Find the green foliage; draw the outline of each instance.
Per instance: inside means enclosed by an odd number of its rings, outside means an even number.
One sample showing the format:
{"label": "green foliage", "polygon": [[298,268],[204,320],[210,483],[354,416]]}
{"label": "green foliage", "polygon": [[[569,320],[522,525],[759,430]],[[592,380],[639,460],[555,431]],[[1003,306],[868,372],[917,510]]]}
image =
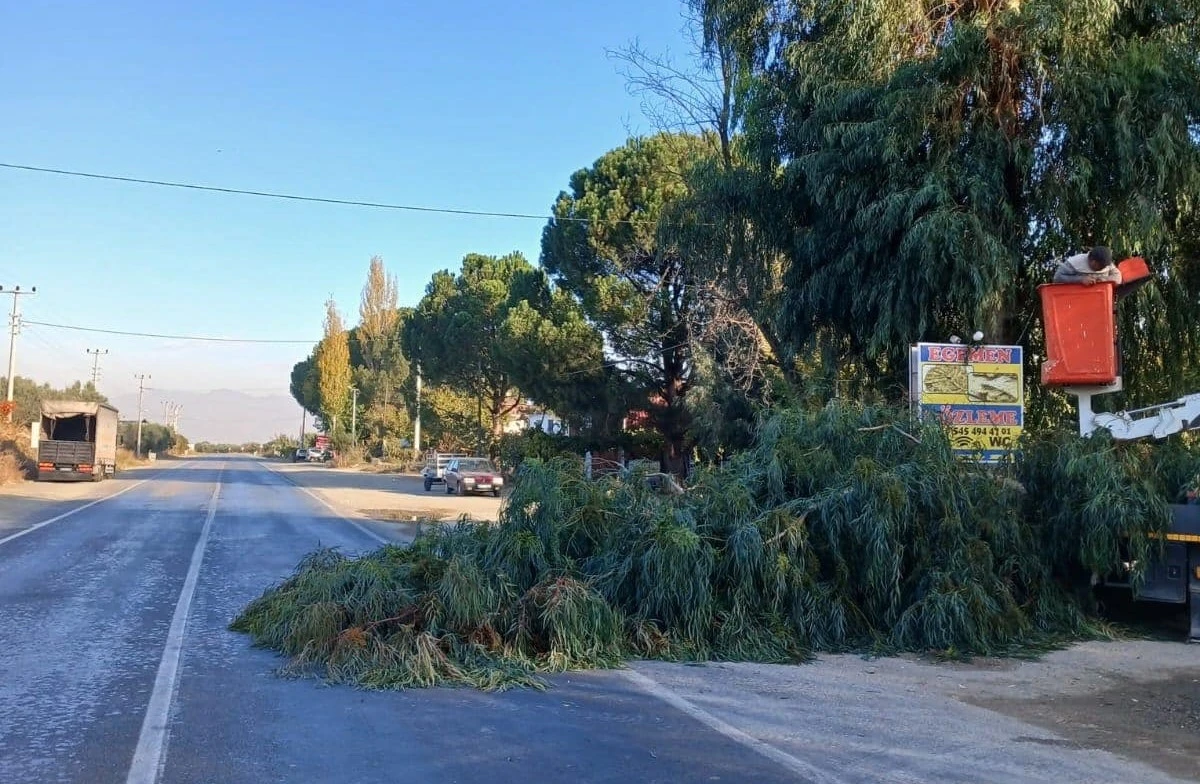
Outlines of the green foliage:
{"label": "green foliage", "polygon": [[550,461],[562,456],[580,460],[587,451],[595,453],[623,450],[628,459],[655,459],[662,451],[662,437],[651,431],[624,431],[609,435],[588,433],[570,436],[550,434],[538,429],[531,428],[518,433],[507,434],[500,439],[498,451],[500,463],[510,470],[517,470],[526,460]]}
{"label": "green foliage", "polygon": [[[19,376],[14,376],[14,404],[13,423],[26,428],[33,422],[40,418],[41,402],[45,400],[73,400],[91,402],[108,402],[107,398],[98,392],[90,382],[85,383],[77,381],[64,388],[56,388],[46,383],[39,384],[35,381]],[[0,378],[0,386],[7,387],[7,378]]]}
{"label": "green foliage", "polygon": [[686,447],[688,415],[684,402],[689,382],[690,321],[696,304],[685,258],[669,233],[661,232],[660,222],[672,204],[689,193],[685,175],[710,149],[701,139],[685,134],[660,134],[644,139],[637,139],[600,157],[592,166],[571,176],[570,191],[560,194],[542,238],[542,265],[560,287],[577,297],[589,319],[600,329],[611,352],[628,363],[625,372],[635,383],[640,399],[648,402],[654,425],[664,435],[667,462],[671,471],[682,471]]}
{"label": "green foliage", "polygon": [[291,373],[289,388],[291,395],[302,408],[314,417],[319,415],[321,410],[316,361],[315,357],[319,353],[320,343],[307,358],[295,364]]}
{"label": "green foliage", "polygon": [[[660,494],[639,476],[587,481],[577,459],[527,460],[496,526],[463,523],[424,530],[410,548],[387,547],[356,560],[325,552],[313,555],[287,580],[248,606],[233,626],[290,658],[290,666],[374,687],[463,682],[488,688],[535,682],[535,673],[573,667],[609,667],[626,657],[802,662],[814,651],[932,651],[941,655],[1020,654],[1097,633],[1085,596],[1091,573],[1118,569],[1123,545],[1139,549],[1164,522],[1164,493],[1146,466],[1160,461],[1159,446],[1127,451],[1101,439],[1054,437],[1029,442],[1020,461],[992,471],[957,459],[938,426],[913,422],[903,410],[832,404],[818,410],[783,410],[760,422],[754,446],[680,495]],[[1200,468],[1197,452],[1166,446],[1184,475]]]}
{"label": "green foliage", "polygon": [[[141,429],[141,451],[142,457],[151,452],[161,455],[172,453],[177,454],[186,453],[188,446],[187,439],[164,425],[151,422],[144,422]],[[118,432],[119,443],[126,448],[132,450],[136,448],[138,442],[137,433],[138,429],[136,421],[132,422],[121,422]]]}
{"label": "green foliage", "polygon": [[383,260],[376,256],[371,259],[367,280],[362,290],[359,313],[361,323],[350,332],[350,349],[354,384],[359,389],[358,440],[370,452],[382,456],[397,452],[401,439],[411,435],[412,423],[404,406],[403,389],[410,375],[409,363],[402,349],[401,338],[404,325],[412,310],[397,308],[397,285],[394,277],[387,274]]}
{"label": "green foliage", "polygon": [[274,439],[262,444],[251,442],[240,444],[216,443],[201,441],[193,445],[193,449],[199,454],[260,454],[270,457],[290,457],[298,447],[296,439],[285,435],[277,435]]}
{"label": "green foliage", "polygon": [[[485,417],[488,413],[480,411],[477,399],[447,386],[427,386],[422,389],[420,412],[421,416],[423,446],[451,452],[474,451],[478,445],[481,432],[486,431],[490,423]],[[410,384],[404,392],[410,410],[415,410],[415,391]]]}
{"label": "green foliage", "polygon": [[324,328],[324,335],[315,355],[316,387],[320,404],[321,417],[330,428],[347,427],[350,416],[352,373],[348,335],[334,301],[326,302],[327,310]]}
{"label": "green foliage", "polygon": [[577,405],[604,390],[601,384],[587,390],[601,376],[602,348],[600,336],[586,322],[577,304],[567,294],[552,289],[548,279],[517,252],[501,257],[472,254],[466,256],[457,275],[445,270],[434,274],[425,295],[404,328],[405,352],[419,362],[424,378],[433,385],[453,388],[457,393],[471,396],[487,416],[487,432],[469,434],[477,440],[492,440],[502,435],[505,417],[527,396],[555,405]]}
{"label": "green foliage", "polygon": [[[1123,307],[1126,392],[1110,400],[1115,406],[1159,402],[1195,389],[1200,351],[1200,323],[1193,317],[1200,284],[1200,216],[1194,196],[1200,186],[1200,152],[1195,133],[1200,114],[1200,45],[1194,33],[1198,10],[1190,0],[1086,6],[1068,1],[943,6],[928,3],[853,5],[840,0],[774,5],[757,0],[704,0],[700,17],[706,49],[733,85],[734,154],[691,170],[692,197],[678,218],[692,220],[682,239],[703,280],[714,279],[754,320],[788,375],[793,359],[814,353],[825,378],[865,382],[895,399],[902,393],[907,345],[982,329],[990,342],[1024,342],[1032,379],[1041,340],[1037,284],[1048,281],[1056,258],[1098,244],[1110,245],[1118,257],[1143,254],[1163,276]],[[1054,422],[1063,408],[1055,393],[1031,387],[1031,421]]]}
{"label": "green foliage", "polygon": [[299,447],[298,440],[294,437],[281,434],[261,445],[262,453],[265,456],[273,456],[290,458]]}

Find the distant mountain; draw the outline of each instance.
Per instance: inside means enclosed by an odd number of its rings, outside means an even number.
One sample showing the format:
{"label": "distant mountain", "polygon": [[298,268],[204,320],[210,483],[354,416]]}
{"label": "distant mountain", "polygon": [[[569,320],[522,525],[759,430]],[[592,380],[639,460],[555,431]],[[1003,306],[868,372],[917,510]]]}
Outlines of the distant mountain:
{"label": "distant mountain", "polygon": [[[298,436],[301,423],[301,409],[289,395],[254,395],[233,390],[192,391],[155,389],[146,391],[143,401],[144,417],[153,422],[164,422],[163,400],[182,406],[179,416],[179,431],[192,442],[234,443],[261,442],[282,434]],[[137,394],[113,395],[112,402],[119,410],[122,419],[136,419]]]}

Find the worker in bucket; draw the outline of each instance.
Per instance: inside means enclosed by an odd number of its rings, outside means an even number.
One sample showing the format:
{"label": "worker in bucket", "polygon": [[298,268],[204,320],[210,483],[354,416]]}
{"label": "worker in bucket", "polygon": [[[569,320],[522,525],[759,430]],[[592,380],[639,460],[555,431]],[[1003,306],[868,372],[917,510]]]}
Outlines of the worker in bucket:
{"label": "worker in bucket", "polygon": [[1059,264],[1054,274],[1054,283],[1081,283],[1089,286],[1099,282],[1111,282],[1119,285],[1123,282],[1120,270],[1114,265],[1110,248],[1098,246],[1085,253],[1077,254],[1069,257]]}

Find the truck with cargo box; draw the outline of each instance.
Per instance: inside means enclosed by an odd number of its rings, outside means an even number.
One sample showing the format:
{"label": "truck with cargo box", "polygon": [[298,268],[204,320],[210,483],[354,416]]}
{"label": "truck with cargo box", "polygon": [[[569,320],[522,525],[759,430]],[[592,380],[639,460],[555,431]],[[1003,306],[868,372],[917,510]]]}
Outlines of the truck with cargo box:
{"label": "truck with cargo box", "polygon": [[41,404],[40,423],[36,429],[37,481],[98,481],[116,474],[116,457],[118,442],[118,409],[104,403],[79,401],[45,401]]}

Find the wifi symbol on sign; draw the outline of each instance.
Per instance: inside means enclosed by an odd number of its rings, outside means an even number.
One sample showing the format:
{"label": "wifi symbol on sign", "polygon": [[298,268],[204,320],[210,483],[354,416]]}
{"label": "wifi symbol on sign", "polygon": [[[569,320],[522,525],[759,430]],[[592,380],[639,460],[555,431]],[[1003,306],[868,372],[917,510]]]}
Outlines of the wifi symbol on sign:
{"label": "wifi symbol on sign", "polygon": [[973,451],[977,448],[975,440],[968,434],[960,433],[951,436],[951,443],[954,449],[967,450]]}

